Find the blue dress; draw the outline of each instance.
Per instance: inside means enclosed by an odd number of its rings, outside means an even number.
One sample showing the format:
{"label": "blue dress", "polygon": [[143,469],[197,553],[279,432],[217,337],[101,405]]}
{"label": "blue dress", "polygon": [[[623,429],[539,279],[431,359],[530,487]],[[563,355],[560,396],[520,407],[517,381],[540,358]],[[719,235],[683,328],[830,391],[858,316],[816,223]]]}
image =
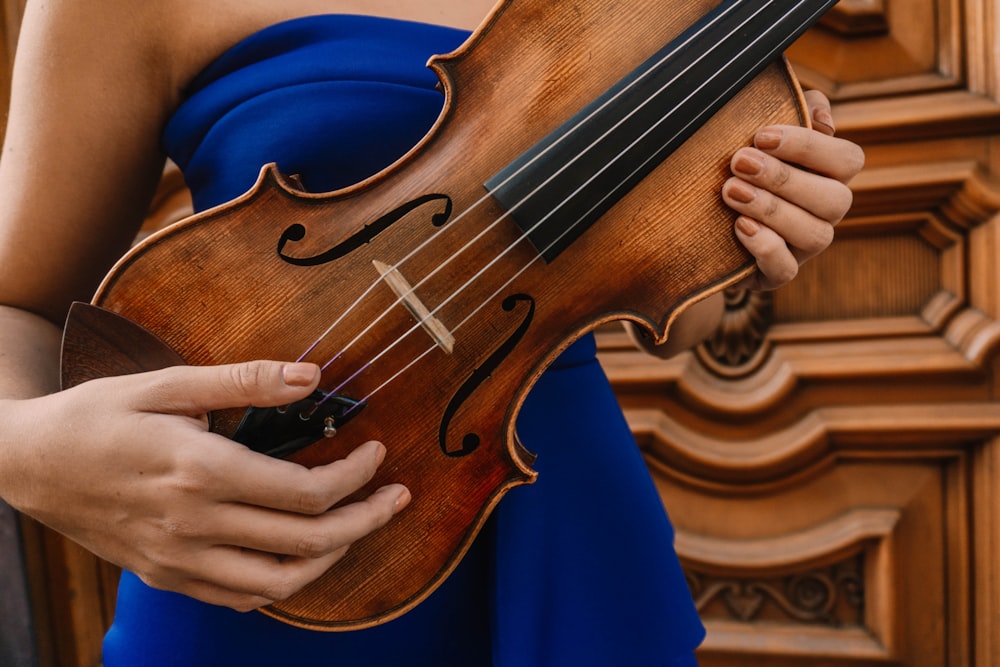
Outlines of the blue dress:
{"label": "blue dress", "polygon": [[[105,667],[321,665],[439,667],[681,666],[694,664],[693,652],[704,634],[672,546],[673,533],[657,493],[596,356],[592,335],[575,342],[543,375],[523,407],[517,425],[522,442],[537,455],[538,482],[511,490],[456,572],[420,606],[386,625],[356,632],[322,633],[295,628],[258,613],[243,614],[147,587],[129,572],[123,573],[114,623],[105,640]],[[231,200],[253,186],[261,165],[275,161],[284,173],[300,175],[307,190],[324,192],[357,182],[393,162],[424,135],[440,113],[443,99],[434,74],[424,66],[430,54],[450,52],[468,36],[453,29],[372,17],[325,15],[285,21],[253,35],[225,53],[198,76],[164,131],[164,148],[183,170],[198,210]]]}

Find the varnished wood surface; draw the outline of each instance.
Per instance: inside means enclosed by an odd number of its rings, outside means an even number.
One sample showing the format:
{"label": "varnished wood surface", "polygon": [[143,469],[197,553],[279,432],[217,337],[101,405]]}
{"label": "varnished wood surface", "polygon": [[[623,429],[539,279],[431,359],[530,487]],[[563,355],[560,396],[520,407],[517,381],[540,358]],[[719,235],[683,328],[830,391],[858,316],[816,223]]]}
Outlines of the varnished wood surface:
{"label": "varnished wood surface", "polygon": [[[811,32],[790,51],[802,79],[832,96],[840,132],[864,144],[869,164],[855,182],[856,204],[833,247],[784,289],[766,299],[734,300],[716,345],[669,361],[654,360],[633,349],[615,325],[600,332],[601,355],[679,534],[678,545],[710,633],[699,657],[704,667],[835,665],[977,666],[1000,665],[1000,585],[996,561],[1000,536],[998,374],[1000,335],[1000,66],[995,55],[1000,34],[1000,15],[993,0],[842,0],[827,24]],[[114,569],[32,527],[26,533],[42,665],[91,666],[99,658],[99,635],[113,604]],[[150,227],[175,219],[186,204],[176,181],[165,180],[163,206],[152,212]],[[834,580],[846,582],[828,612],[816,613],[817,593]],[[8,0],[7,17],[19,15],[19,0]]]}

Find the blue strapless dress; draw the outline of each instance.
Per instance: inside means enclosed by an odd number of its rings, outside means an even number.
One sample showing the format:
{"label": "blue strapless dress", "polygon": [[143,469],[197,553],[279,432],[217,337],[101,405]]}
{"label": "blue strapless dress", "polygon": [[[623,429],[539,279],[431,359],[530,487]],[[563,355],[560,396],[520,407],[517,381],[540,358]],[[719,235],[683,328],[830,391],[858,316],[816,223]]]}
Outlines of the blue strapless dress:
{"label": "blue strapless dress", "polygon": [[[456,572],[418,608],[385,625],[357,632],[325,633],[297,629],[258,613],[243,614],[147,587],[128,571],[122,576],[115,621],[105,640],[105,667],[334,666],[481,667],[634,667],[694,665],[693,652],[704,634],[672,546],[673,532],[634,440],[596,358],[592,335],[573,344],[540,379],[518,417],[518,433],[528,448],[537,453],[538,482],[511,491]],[[275,161],[284,173],[300,175],[308,190],[325,192],[354,183],[386,167],[421,138],[439,115],[443,101],[435,75],[424,66],[430,54],[449,52],[461,44],[468,34],[447,28],[369,17],[325,15],[287,21],[252,35],[219,58],[196,79],[163,133],[165,150],[182,167],[198,210],[228,201],[249,189],[263,164]]]}

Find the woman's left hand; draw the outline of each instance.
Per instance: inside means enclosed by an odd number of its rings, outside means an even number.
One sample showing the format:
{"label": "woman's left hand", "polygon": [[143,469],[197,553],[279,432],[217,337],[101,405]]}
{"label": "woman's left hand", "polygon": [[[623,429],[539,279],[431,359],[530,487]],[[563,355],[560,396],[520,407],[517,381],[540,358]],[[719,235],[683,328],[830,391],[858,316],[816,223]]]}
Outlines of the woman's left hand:
{"label": "woman's left hand", "polygon": [[[762,127],[755,135],[754,146],[738,149],[731,161],[732,177],[723,185],[722,194],[724,201],[739,214],[735,224],[735,234],[755,258],[758,270],[732,287],[739,289],[770,290],[786,284],[795,277],[801,264],[826,249],[833,240],[835,226],[847,213],[854,199],[847,184],[864,166],[864,152],[852,142],[834,137],[834,125],[829,100],[819,91],[807,91],[805,95],[814,128],[780,125]],[[630,326],[626,327],[640,347],[657,356],[667,358],[696,345],[716,328],[723,312],[722,294],[715,294],[685,309],[672,325],[666,342],[656,346],[650,337]]]}
{"label": "woman's left hand", "polygon": [[724,202],[740,214],[735,223],[736,236],[756,259],[758,270],[733,287],[769,291],[784,285],[795,277],[801,264],[826,249],[834,239],[834,226],[844,218],[852,203],[852,192],[846,185],[864,166],[864,152],[856,144],[833,136],[835,130],[829,100],[819,91],[809,91],[805,94],[814,129],[781,125],[762,127],[755,135],[753,147],[743,148],[736,152],[731,161],[732,176],[723,187]]}

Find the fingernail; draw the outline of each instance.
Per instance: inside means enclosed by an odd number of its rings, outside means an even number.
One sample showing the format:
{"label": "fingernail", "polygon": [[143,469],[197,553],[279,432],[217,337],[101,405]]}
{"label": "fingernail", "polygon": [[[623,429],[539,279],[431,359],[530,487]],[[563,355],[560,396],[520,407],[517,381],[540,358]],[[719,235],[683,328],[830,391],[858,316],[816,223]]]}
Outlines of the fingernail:
{"label": "fingernail", "polygon": [[393,505],[393,512],[396,513],[405,508],[410,502],[412,497],[408,489],[405,486],[401,486],[397,492],[397,496]]}
{"label": "fingernail", "polygon": [[729,184],[727,190],[728,195],[733,199],[739,202],[748,204],[754,201],[756,197],[756,190],[750,185],[738,180],[733,179]]}
{"label": "fingernail", "polygon": [[310,386],[315,378],[317,370],[315,364],[305,363],[289,363],[284,366],[282,372],[283,380],[286,385],[295,387]]}
{"label": "fingernail", "polygon": [[760,149],[767,150],[778,148],[782,142],[783,134],[781,130],[770,128],[758,132],[755,137],[755,146]]}
{"label": "fingernail", "polygon": [[750,176],[755,176],[761,173],[764,165],[762,160],[752,155],[740,154],[735,161],[734,167],[736,171],[742,174]]}
{"label": "fingernail", "polygon": [[408,506],[411,500],[411,495],[408,490],[404,489],[404,490],[397,499],[393,509],[397,512]]}
{"label": "fingernail", "polygon": [[814,122],[824,125],[832,131],[835,131],[835,126],[833,117],[831,113],[825,109],[817,109],[814,113],[813,118]]}
{"label": "fingernail", "polygon": [[760,228],[759,224],[755,221],[744,216],[737,217],[736,224],[738,230],[746,236],[751,237],[755,236],[758,232]]}
{"label": "fingernail", "polygon": [[376,443],[376,450],[375,454],[376,464],[379,465],[384,461],[387,451],[385,447],[382,443]]}

